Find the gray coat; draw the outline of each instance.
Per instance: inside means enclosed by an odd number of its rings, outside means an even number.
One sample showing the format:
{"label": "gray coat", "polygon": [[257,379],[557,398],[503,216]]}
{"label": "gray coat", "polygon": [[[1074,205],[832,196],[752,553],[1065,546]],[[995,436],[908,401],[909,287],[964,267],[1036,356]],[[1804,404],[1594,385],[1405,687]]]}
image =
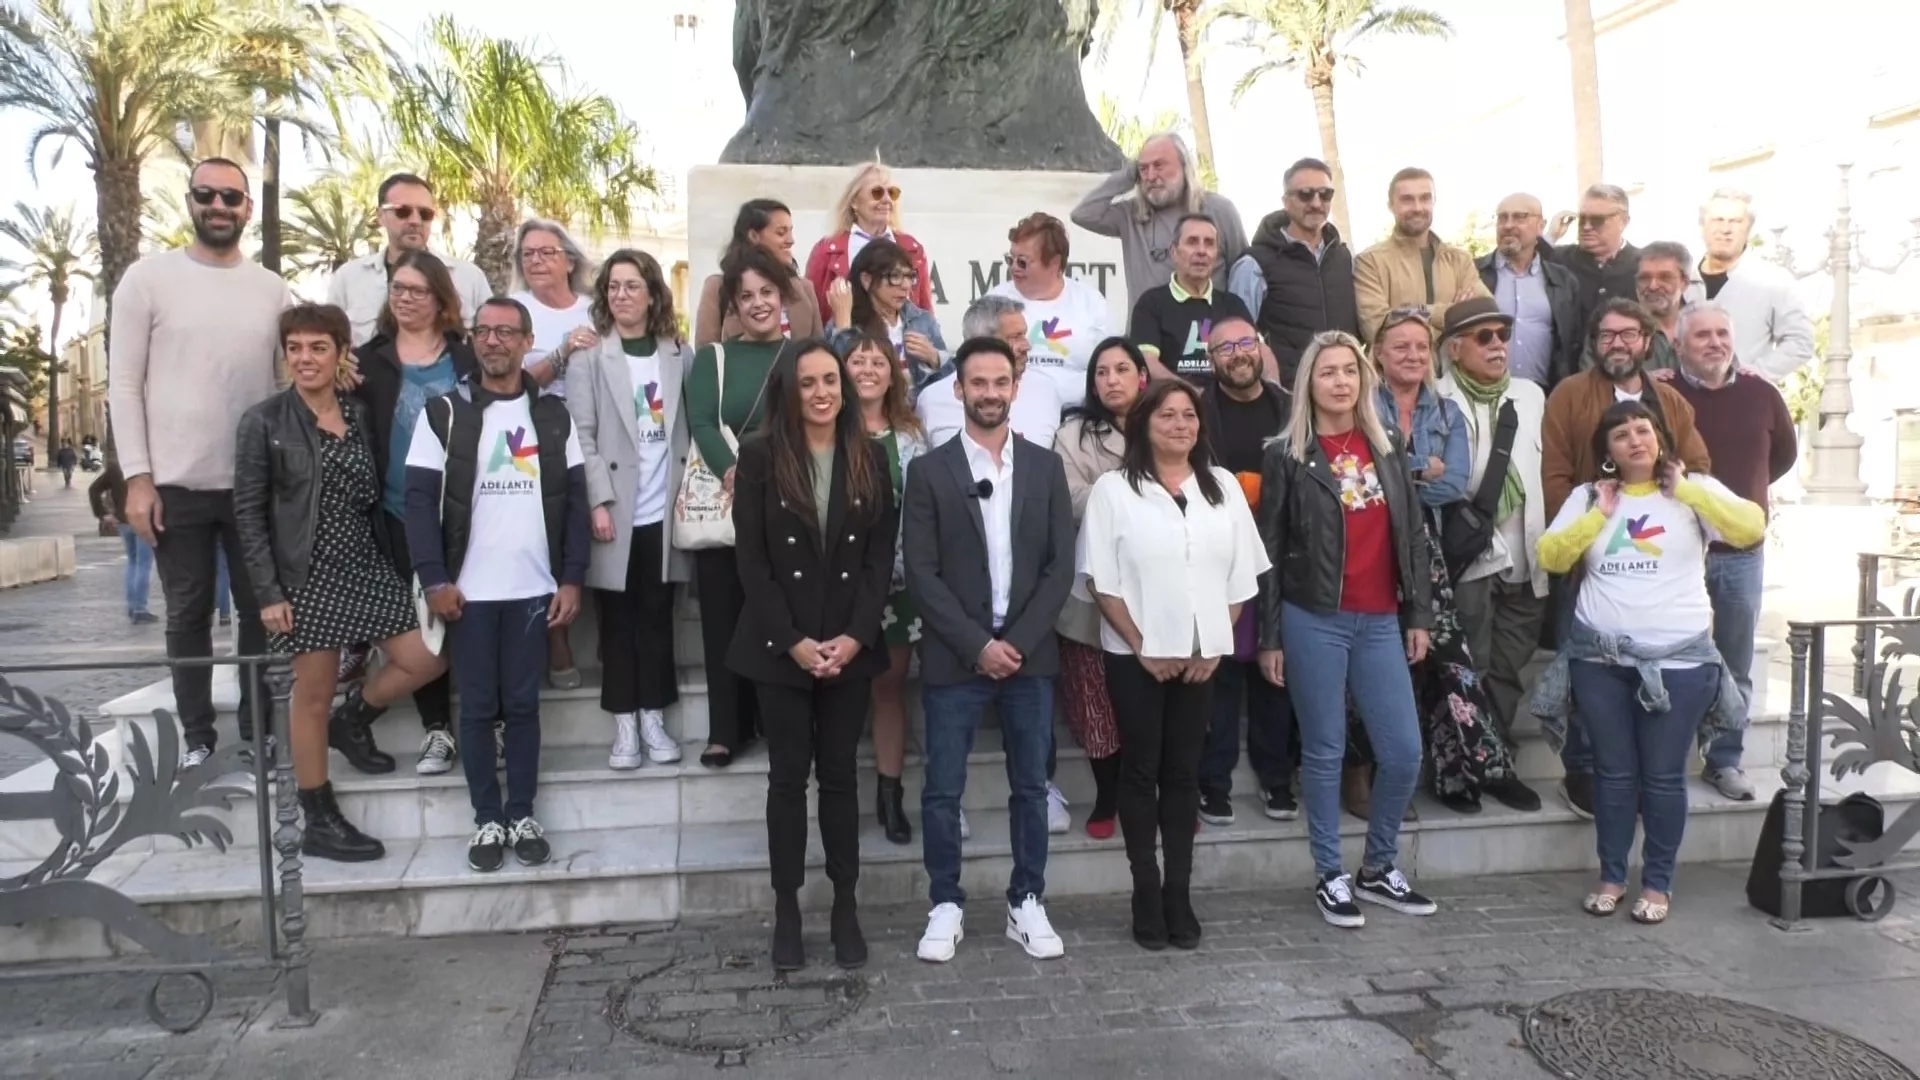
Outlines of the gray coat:
{"label": "gray coat", "polygon": [[[615,592],[625,590],[635,508],[639,457],[633,387],[624,350],[618,335],[608,335],[594,352],[577,357],[567,372],[567,399],[583,454],[590,507],[608,506],[616,533],[612,543],[593,542],[586,585]],[[683,380],[694,353],[684,342],[658,340],[665,427],[669,433],[667,475],[668,541],[665,545],[663,580],[685,582],[691,579],[691,554],[672,547],[670,535],[672,511],[686,467],[690,440],[682,399]]]}

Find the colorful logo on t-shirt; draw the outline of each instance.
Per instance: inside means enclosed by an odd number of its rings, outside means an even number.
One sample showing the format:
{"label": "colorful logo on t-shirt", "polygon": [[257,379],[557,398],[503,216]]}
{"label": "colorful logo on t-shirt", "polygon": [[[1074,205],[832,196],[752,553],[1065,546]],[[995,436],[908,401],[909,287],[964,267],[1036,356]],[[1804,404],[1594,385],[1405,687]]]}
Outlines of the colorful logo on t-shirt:
{"label": "colorful logo on t-shirt", "polygon": [[537,479],[539,475],[537,461],[538,445],[526,428],[522,427],[499,433],[488,467],[489,475],[511,468],[529,477]]}
{"label": "colorful logo on t-shirt", "polygon": [[1211,318],[1194,321],[1191,325],[1190,333],[1181,355],[1182,361],[1199,353],[1198,362],[1203,367],[1207,365],[1206,355],[1211,331]]}
{"label": "colorful logo on t-shirt", "polygon": [[1063,359],[1069,355],[1069,340],[1072,336],[1072,329],[1061,326],[1062,320],[1057,316],[1039,322],[1031,327],[1029,334],[1030,346],[1034,351],[1045,350]]}
{"label": "colorful logo on t-shirt", "polygon": [[1330,461],[1330,469],[1339,489],[1340,499],[1347,512],[1357,512],[1385,503],[1384,492],[1373,464],[1369,461],[1363,463],[1357,455],[1350,453],[1335,454]]}
{"label": "colorful logo on t-shirt", "polygon": [[1621,521],[1616,528],[1605,553],[1607,557],[1611,557],[1626,549],[1630,548],[1642,555],[1658,559],[1663,553],[1662,548],[1653,543],[1653,539],[1664,534],[1664,526],[1656,525],[1649,527],[1648,523],[1650,515],[1643,515],[1637,518],[1628,518]]}
{"label": "colorful logo on t-shirt", "polygon": [[650,416],[653,424],[657,427],[664,426],[664,404],[659,394],[659,383],[652,381],[644,383],[636,392],[635,399],[636,416]]}

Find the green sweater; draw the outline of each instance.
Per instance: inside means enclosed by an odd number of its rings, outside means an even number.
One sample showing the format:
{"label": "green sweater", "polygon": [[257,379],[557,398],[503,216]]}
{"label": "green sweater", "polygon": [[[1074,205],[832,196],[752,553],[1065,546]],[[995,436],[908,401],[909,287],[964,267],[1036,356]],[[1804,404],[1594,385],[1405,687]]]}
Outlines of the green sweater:
{"label": "green sweater", "polygon": [[719,427],[724,422],[739,440],[744,440],[759,424],[767,409],[761,391],[774,361],[785,341],[755,342],[737,339],[723,342],[726,357],[724,394],[716,385],[715,345],[704,346],[697,351],[684,390],[689,433],[705,462],[716,475],[722,475],[735,464],[735,453],[728,447]]}

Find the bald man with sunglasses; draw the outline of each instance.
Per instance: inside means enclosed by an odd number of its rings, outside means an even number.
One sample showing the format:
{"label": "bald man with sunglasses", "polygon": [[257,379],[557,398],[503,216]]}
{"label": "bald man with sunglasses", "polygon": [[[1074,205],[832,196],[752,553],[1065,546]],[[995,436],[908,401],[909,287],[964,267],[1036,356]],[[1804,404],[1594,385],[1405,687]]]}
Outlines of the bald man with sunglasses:
{"label": "bald man with sunglasses", "polygon": [[[333,274],[328,286],[328,302],[346,311],[352,324],[353,344],[357,349],[375,336],[377,319],[386,302],[394,263],[409,251],[427,250],[434,225],[440,221],[434,194],[427,181],[410,173],[396,173],[384,179],[378,191],[378,220],[388,239],[383,250],[346,263]],[[495,293],[483,272],[472,264],[441,254],[461,299],[460,324],[469,326],[480,305]]]}

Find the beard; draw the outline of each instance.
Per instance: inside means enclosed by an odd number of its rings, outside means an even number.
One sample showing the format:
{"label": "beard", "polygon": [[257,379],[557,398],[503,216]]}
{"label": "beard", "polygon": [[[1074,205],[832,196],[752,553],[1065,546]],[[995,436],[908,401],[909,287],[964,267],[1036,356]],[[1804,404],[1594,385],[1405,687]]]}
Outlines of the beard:
{"label": "beard", "polygon": [[1639,372],[1645,357],[1634,353],[1629,350],[1617,348],[1602,355],[1599,360],[1599,367],[1603,375],[1611,381],[1619,382]]}
{"label": "beard", "polygon": [[1004,425],[1009,417],[1010,407],[1006,401],[997,399],[979,400],[969,400],[964,401],[963,410],[968,420],[980,428],[991,429]]}
{"label": "beard", "polygon": [[1422,235],[1430,230],[1432,218],[1430,214],[1427,215],[1416,215],[1403,222],[1396,220],[1396,229],[1402,236],[1417,237]]}
{"label": "beard", "polygon": [[192,218],[193,231],[197,242],[209,248],[223,251],[232,249],[237,245],[244,230],[243,224],[237,219],[214,219],[202,216]]}
{"label": "beard", "polygon": [[1180,199],[1183,193],[1178,184],[1168,183],[1157,188],[1143,187],[1141,192],[1149,205],[1157,209],[1163,209],[1175,205]]}
{"label": "beard", "polygon": [[1216,378],[1219,383],[1234,390],[1246,390],[1260,384],[1262,376],[1262,365],[1258,359],[1250,361],[1238,360],[1216,369]]}

